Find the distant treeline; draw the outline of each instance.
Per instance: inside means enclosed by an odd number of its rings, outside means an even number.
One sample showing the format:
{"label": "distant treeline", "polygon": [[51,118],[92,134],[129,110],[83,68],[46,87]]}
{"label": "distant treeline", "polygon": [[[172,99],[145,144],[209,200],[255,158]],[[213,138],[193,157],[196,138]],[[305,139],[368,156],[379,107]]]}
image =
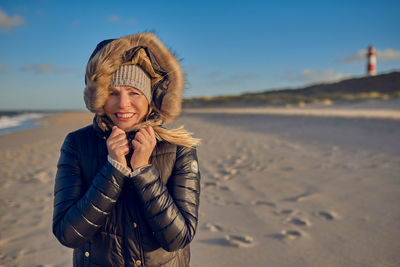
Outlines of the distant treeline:
{"label": "distant treeline", "polygon": [[345,80],[335,83],[314,85],[299,89],[292,89],[272,90],[254,93],[246,93],[239,95],[208,97],[201,97],[185,99],[183,103],[184,107],[242,106],[283,105],[303,105],[311,103],[316,103],[331,104],[334,102],[353,101],[357,101],[373,99],[379,99],[400,98],[400,72],[393,72],[391,73],[359,78],[354,78]]}

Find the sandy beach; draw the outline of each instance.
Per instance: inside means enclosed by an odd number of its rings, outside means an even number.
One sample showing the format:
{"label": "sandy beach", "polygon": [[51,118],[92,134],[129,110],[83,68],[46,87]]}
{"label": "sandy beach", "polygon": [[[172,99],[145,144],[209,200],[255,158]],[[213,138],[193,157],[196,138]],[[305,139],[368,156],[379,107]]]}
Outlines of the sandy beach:
{"label": "sandy beach", "polygon": [[[367,105],[322,108],[314,107],[313,114],[282,108],[290,111],[230,110],[187,110],[173,125],[183,125],[203,141],[198,149],[202,186],[200,209],[200,219],[196,236],[191,246],[192,266],[400,266],[400,141],[400,101],[387,105],[379,105],[374,108]],[[39,121],[39,127],[0,136],[0,266],[72,266],[72,250],[61,246],[51,232],[54,179],[60,146],[67,133],[91,123],[93,114],[86,112],[55,113]],[[333,110],[346,110],[332,115]]]}

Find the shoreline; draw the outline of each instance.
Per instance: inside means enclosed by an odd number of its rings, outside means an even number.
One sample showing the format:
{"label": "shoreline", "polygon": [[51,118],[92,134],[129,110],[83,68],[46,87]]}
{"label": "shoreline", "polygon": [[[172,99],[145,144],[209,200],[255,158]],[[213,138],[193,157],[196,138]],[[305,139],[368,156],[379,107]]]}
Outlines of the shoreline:
{"label": "shoreline", "polygon": [[222,107],[220,108],[187,108],[183,110],[184,113],[189,114],[249,114],[272,115],[297,116],[329,117],[348,118],[384,119],[400,120],[400,110],[386,109],[377,109],[373,110],[369,109],[345,109],[323,108],[308,108],[278,107],[236,108],[230,108]]}
{"label": "shoreline", "polygon": [[257,114],[272,115],[295,116],[331,117],[344,118],[355,118],[378,119],[400,120],[400,99],[392,99],[388,100],[371,101],[355,102],[356,103],[348,102],[326,105],[320,104],[311,104],[300,107],[290,105],[286,106],[278,106],[236,107],[213,107],[191,108],[184,108],[183,112],[187,114]]}

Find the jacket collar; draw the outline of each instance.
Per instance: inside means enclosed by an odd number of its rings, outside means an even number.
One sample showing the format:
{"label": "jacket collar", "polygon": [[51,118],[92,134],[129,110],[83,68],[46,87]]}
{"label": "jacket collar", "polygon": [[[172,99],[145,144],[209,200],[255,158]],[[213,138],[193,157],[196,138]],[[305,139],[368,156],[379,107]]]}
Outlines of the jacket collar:
{"label": "jacket collar", "polygon": [[[108,116],[104,115],[100,115],[96,114],[93,120],[93,128],[100,138],[106,140],[110,135],[112,131],[112,126],[113,128],[114,124],[110,118]],[[129,141],[133,140],[135,136],[137,131],[130,131],[132,132],[127,132],[127,136],[128,140]]]}
{"label": "jacket collar", "polygon": [[[110,135],[112,131],[112,126],[113,128],[114,124],[111,119],[107,118],[109,117],[105,115],[100,115],[96,114],[93,120],[93,127],[96,133],[101,139],[106,140]],[[127,136],[130,152],[132,151],[132,141],[135,137],[137,131],[130,131],[132,132],[127,132]],[[152,153],[152,156],[156,156],[158,152],[158,146],[156,146]],[[157,139],[157,144],[159,144],[159,142]]]}

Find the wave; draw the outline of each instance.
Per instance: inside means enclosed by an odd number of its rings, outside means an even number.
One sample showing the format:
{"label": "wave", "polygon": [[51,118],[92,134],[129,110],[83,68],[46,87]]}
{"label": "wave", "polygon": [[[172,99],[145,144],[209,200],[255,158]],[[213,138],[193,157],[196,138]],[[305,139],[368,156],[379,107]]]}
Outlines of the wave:
{"label": "wave", "polygon": [[6,112],[5,112],[1,114],[0,115],[0,135],[3,134],[9,133],[14,131],[29,128],[31,128],[35,126],[34,121],[43,117],[47,115],[46,113],[39,113],[35,112],[31,113]]}

